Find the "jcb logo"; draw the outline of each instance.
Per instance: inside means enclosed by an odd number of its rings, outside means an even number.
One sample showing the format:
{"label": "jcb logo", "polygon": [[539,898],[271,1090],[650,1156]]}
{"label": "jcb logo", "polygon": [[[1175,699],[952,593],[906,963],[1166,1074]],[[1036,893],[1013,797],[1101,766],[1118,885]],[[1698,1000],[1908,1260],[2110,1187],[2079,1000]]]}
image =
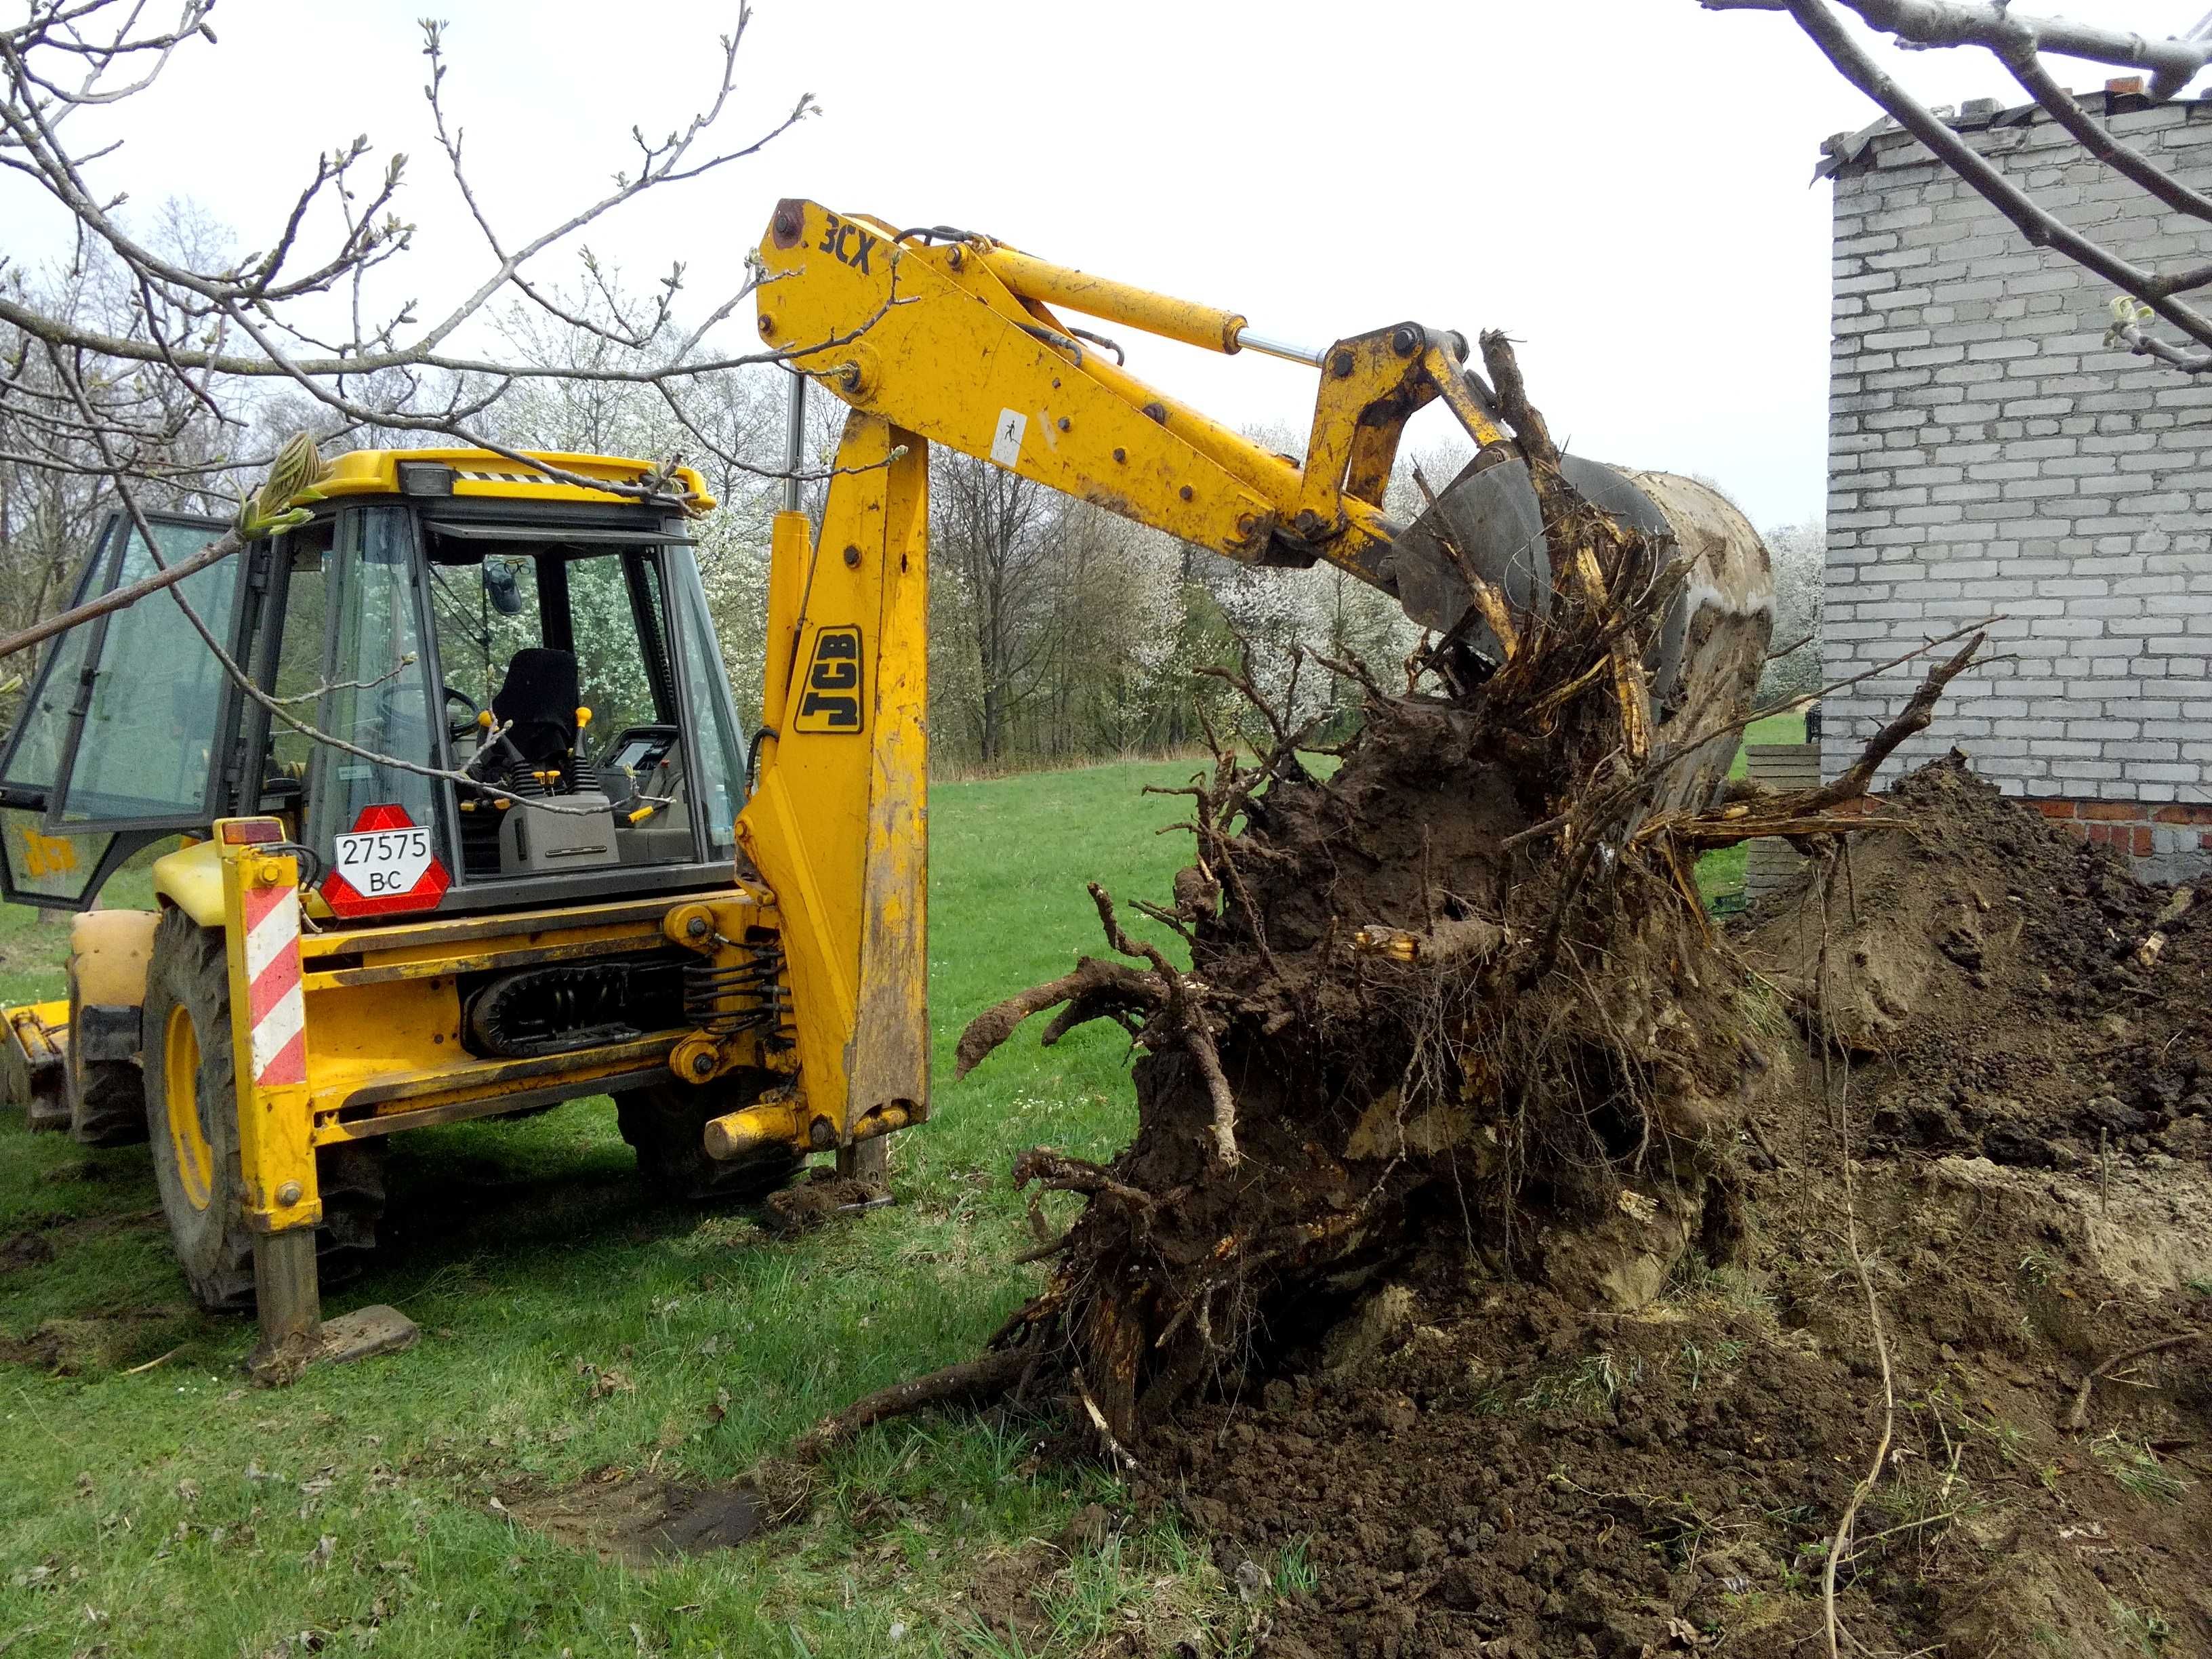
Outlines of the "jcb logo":
{"label": "jcb logo", "polygon": [[26,875],[33,878],[72,873],[79,867],[76,843],[68,838],[47,836],[26,826],[19,830],[23,848]]}
{"label": "jcb logo", "polygon": [[857,625],[823,627],[817,633],[801,694],[795,726],[799,732],[857,733],[863,730],[863,699],[862,635]]}

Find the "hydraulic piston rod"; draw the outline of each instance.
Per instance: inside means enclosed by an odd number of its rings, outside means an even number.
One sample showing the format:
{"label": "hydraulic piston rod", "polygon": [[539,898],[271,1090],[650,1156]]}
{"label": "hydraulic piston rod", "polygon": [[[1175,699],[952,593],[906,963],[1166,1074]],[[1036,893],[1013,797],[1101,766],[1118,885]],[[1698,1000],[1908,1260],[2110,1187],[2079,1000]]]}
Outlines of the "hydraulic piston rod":
{"label": "hydraulic piston rod", "polygon": [[1157,294],[1132,285],[1055,264],[995,245],[983,257],[988,266],[1017,295],[1224,354],[1246,349],[1319,367],[1322,352],[1255,333],[1243,314]]}

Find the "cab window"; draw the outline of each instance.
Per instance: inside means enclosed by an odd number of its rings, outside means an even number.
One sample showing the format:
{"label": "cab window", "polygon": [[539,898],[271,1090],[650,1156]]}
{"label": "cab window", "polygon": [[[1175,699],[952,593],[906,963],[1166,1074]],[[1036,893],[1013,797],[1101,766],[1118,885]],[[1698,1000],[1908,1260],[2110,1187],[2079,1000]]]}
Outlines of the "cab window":
{"label": "cab window", "polygon": [[389,761],[441,767],[443,756],[434,732],[428,665],[417,620],[410,516],[402,508],[375,507],[345,514],[325,602],[331,609],[327,678],[319,700],[319,726],[362,753],[316,744],[309,766],[313,845],[328,859],[337,835],[349,830],[365,807],[398,805],[418,826],[435,824],[431,778]]}
{"label": "cab window", "polygon": [[451,754],[469,781],[453,786],[465,874],[476,880],[532,877],[603,866],[698,862],[701,855],[684,731],[686,711],[677,690],[660,549],[646,532],[515,526],[433,518],[427,524],[433,621]]}
{"label": "cab window", "polygon": [[[222,668],[173,598],[160,593],[110,616],[59,811],[64,820],[108,822],[197,818],[206,812],[228,687]],[[177,589],[217,638],[228,647],[235,588],[245,560],[233,556],[185,579]],[[155,523],[161,566],[179,563],[207,544],[212,532],[200,523]],[[125,586],[156,574],[155,553],[134,529],[128,539],[114,586]]]}

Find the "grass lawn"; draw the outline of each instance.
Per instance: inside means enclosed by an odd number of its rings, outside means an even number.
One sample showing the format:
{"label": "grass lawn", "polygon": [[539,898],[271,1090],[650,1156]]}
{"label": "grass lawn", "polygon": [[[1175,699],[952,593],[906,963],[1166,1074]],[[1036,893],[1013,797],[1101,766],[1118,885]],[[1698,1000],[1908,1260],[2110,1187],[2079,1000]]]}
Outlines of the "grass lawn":
{"label": "grass lawn", "polygon": [[[794,1534],[643,1573],[599,1564],[512,1522],[493,1500],[610,1468],[726,1479],[860,1392],[972,1353],[1043,1271],[1005,1265],[1028,1232],[1006,1174],[1013,1152],[1036,1141],[1105,1158],[1132,1127],[1119,1032],[1092,1028],[1048,1051],[1019,1039],[966,1083],[951,1081],[951,1042],[979,1008],[1097,948],[1097,920],[1080,881],[1095,876],[1120,894],[1163,896],[1188,838],[1151,835],[1187,803],[1137,793],[1142,783],[1182,781],[1190,766],[1153,763],[934,789],[932,990],[939,1041],[935,1121],[893,1144],[899,1205],[786,1243],[734,1214],[703,1216],[647,1206],[605,1101],[575,1103],[532,1120],[422,1131],[392,1142],[388,1248],[374,1272],[328,1292],[326,1311],[390,1301],[421,1322],[424,1341],[406,1356],[314,1371],[286,1392],[246,1388],[238,1370],[252,1328],[193,1311],[171,1261],[145,1148],[91,1152],[0,1117],[0,1237],[36,1229],[53,1259],[0,1267],[0,1352],[44,1327],[76,1375],[0,1362],[0,1655],[266,1656],[369,1646],[410,1656],[985,1653],[996,1650],[955,1602],[982,1553],[1052,1533],[1106,1487],[1037,1468],[1019,1433],[930,1421],[883,1430],[827,1468],[828,1498]],[[1064,1631],[1045,1650],[1073,1653],[1142,1607],[1188,1607],[1230,1620],[1237,1600],[1173,1532],[1154,1528],[1066,1583]],[[0,910],[0,995],[58,995],[66,930]],[[587,1365],[623,1384],[593,1398]]]}
{"label": "grass lawn", "polygon": [[[368,1275],[326,1291],[325,1311],[389,1301],[421,1323],[424,1340],[408,1355],[310,1372],[289,1391],[248,1388],[239,1372],[251,1325],[195,1312],[172,1263],[145,1148],[89,1151],[1,1120],[0,1279],[0,1655],[272,1656],[374,1649],[402,1656],[1011,1655],[962,1605],[959,1591],[992,1555],[1056,1533],[1081,1504],[1114,1496],[1109,1480],[1039,1466],[1022,1427],[927,1419],[880,1428],[826,1466],[823,1498],[804,1522],[765,1542],[641,1571],[596,1562],[514,1522],[506,1500],[609,1470],[725,1480],[859,1393],[972,1353],[1043,1272],[1006,1263],[1029,1235],[1006,1172],[1015,1152],[1040,1142],[1104,1158],[1133,1127],[1119,1031],[1092,1026],[1046,1051],[1024,1034],[963,1083],[951,1081],[951,1044],[975,1012],[1098,947],[1086,878],[1126,896],[1163,897],[1188,838],[1154,836],[1186,803],[1138,793],[1142,784],[1182,781],[1193,764],[1169,762],[934,787],[931,983],[937,1036],[936,1118],[892,1145],[898,1205],[784,1243],[735,1213],[703,1216],[643,1204],[605,1102],[579,1102],[525,1121],[425,1130],[392,1141],[386,1249]],[[1158,1522],[1067,1563],[1055,1582],[1056,1628],[1028,1653],[1077,1655],[1114,1630],[1146,1630],[1145,1651],[1201,1626],[1230,1653],[1246,1614],[1197,1541]],[[58,995],[66,931],[0,908],[0,997]],[[42,1331],[67,1370],[24,1362],[23,1340]]]}

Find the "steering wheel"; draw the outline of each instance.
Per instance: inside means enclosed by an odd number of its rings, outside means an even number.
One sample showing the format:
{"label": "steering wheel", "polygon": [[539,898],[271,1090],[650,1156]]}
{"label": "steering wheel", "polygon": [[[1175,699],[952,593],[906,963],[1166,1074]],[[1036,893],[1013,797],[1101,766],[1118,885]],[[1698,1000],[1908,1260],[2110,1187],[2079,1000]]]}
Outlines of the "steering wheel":
{"label": "steering wheel", "polygon": [[449,685],[442,688],[444,702],[448,708],[457,704],[467,710],[467,720],[458,723],[448,719],[448,733],[451,740],[457,742],[465,738],[478,728],[482,712],[478,705],[463,691]]}

